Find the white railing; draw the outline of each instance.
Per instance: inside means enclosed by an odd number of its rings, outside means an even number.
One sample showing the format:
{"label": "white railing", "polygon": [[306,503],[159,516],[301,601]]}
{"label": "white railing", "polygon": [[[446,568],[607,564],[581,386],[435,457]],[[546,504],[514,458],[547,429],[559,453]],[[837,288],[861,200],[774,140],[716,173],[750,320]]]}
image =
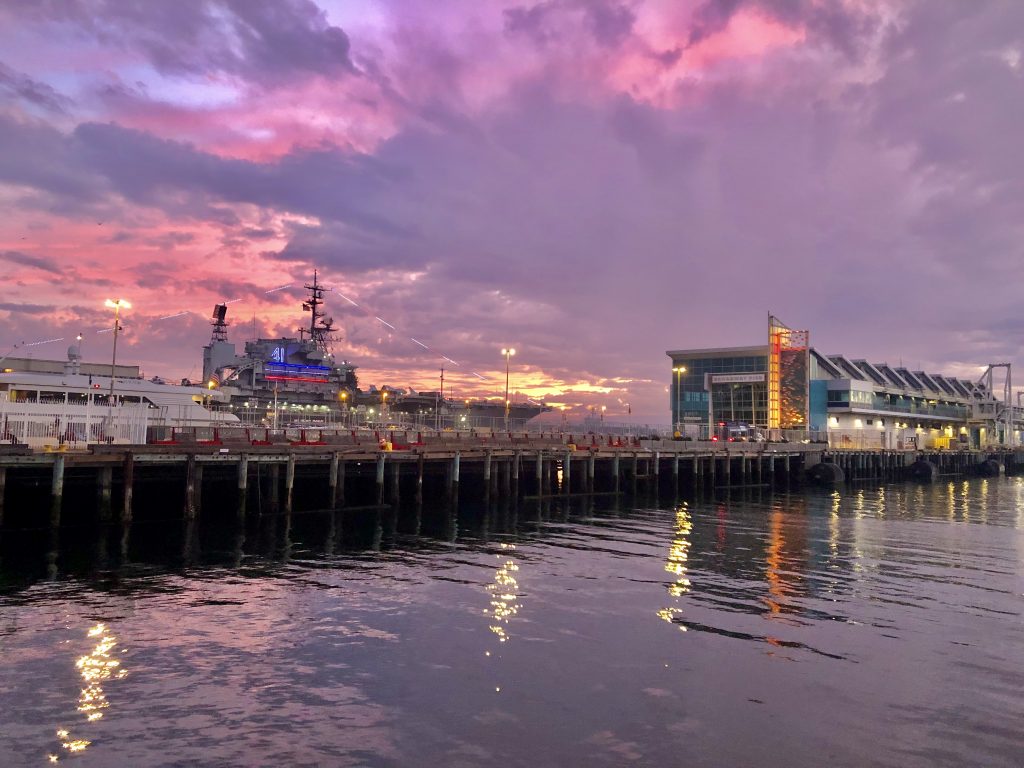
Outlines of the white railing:
{"label": "white railing", "polygon": [[88,405],[54,405],[42,403],[12,403],[0,397],[0,441],[7,443],[23,443],[35,448],[62,446],[83,447],[92,443],[116,443],[145,444],[150,409],[143,405],[123,405],[115,407]]}

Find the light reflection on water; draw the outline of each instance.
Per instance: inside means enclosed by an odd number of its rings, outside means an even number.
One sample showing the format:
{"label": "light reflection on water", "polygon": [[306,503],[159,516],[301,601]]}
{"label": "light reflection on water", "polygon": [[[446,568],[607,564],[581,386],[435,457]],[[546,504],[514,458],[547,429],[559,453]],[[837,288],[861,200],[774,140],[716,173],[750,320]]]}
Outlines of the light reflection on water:
{"label": "light reflection on water", "polygon": [[128,529],[11,533],[0,539],[0,754],[5,767],[71,761],[78,765],[384,765],[761,764],[828,765],[1017,765],[1024,749],[1019,722],[1024,715],[1024,581],[1024,481],[1011,478],[772,495],[761,491],[638,504],[623,510],[614,498],[415,509],[280,516],[217,525],[209,514],[196,523],[137,523]]}
{"label": "light reflection on water", "polygon": [[505,643],[509,638],[507,627],[518,612],[518,582],[515,576],[520,567],[511,556],[515,549],[515,544],[503,542],[500,545],[502,552],[495,556],[503,561],[495,573],[494,582],[487,587],[491,599],[489,612],[491,619],[490,629],[498,638],[499,642]]}
{"label": "light reflection on water", "polygon": [[[123,679],[127,672],[112,655],[117,645],[116,638],[104,623],[98,623],[86,631],[87,641],[94,644],[90,652],[78,658],[74,664],[86,686],[80,689],[76,711],[85,715],[86,725],[102,718],[110,705],[102,684],[111,679]],[[87,727],[73,726],[72,730],[63,727],[57,728],[56,735],[63,749],[72,754],[82,752],[93,742],[81,736]],[[57,763],[61,756],[50,752],[47,756],[49,763]]]}

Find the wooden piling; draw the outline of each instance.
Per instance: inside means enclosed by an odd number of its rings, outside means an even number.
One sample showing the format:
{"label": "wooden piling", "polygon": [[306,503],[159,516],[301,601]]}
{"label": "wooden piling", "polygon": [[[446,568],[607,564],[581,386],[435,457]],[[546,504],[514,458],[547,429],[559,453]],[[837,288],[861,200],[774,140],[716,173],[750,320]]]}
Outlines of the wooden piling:
{"label": "wooden piling", "polygon": [[195,467],[194,477],[195,481],[195,494],[194,501],[196,513],[197,514],[201,513],[202,507],[202,493],[204,468],[203,464],[197,464]]}
{"label": "wooden piling", "polygon": [[61,511],[64,481],[65,457],[62,453],[55,455],[52,469],[51,488],[51,524],[55,526],[59,525]]}
{"label": "wooden piling", "polygon": [[237,481],[238,496],[237,503],[237,511],[239,515],[244,515],[246,509],[248,488],[248,456],[242,453],[239,458]]}
{"label": "wooden piling", "polygon": [[332,452],[331,457],[331,462],[328,471],[329,505],[329,509],[335,509],[337,505],[337,481],[338,469],[340,462],[340,457],[338,452]]}
{"label": "wooden piling", "polygon": [[285,513],[291,513],[293,506],[293,494],[295,471],[295,465],[296,463],[294,454],[289,454],[286,465],[285,476]]}
{"label": "wooden piling", "polygon": [[377,504],[382,504],[384,496],[385,470],[385,454],[381,452],[377,456],[376,467]]}
{"label": "wooden piling", "polygon": [[132,510],[134,475],[134,454],[129,450],[125,455],[123,462],[123,503],[121,513],[121,522],[126,523],[131,521],[133,512]]}
{"label": "wooden piling", "polygon": [[280,465],[275,462],[269,465],[267,482],[269,487],[268,499],[271,510],[276,511],[279,503],[280,493]]}
{"label": "wooden piling", "polygon": [[346,465],[344,461],[340,461],[337,468],[336,493],[336,507],[343,507],[346,502],[345,486],[346,478]]}
{"label": "wooden piling", "polygon": [[99,507],[99,516],[101,520],[106,521],[110,519],[112,503],[112,489],[113,467],[108,465],[99,468],[97,479],[97,492]]}

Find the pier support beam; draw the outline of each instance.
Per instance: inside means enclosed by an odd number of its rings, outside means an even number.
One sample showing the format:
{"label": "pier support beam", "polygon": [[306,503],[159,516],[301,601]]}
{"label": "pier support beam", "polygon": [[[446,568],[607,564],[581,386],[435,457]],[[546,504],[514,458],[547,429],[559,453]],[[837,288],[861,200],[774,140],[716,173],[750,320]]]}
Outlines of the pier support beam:
{"label": "pier support beam", "polygon": [[376,468],[377,503],[382,504],[384,496],[385,470],[385,464],[386,458],[384,453],[380,452],[377,457]]}
{"label": "pier support beam", "polygon": [[564,457],[563,464],[562,482],[563,480],[563,490],[566,494],[571,492],[571,462],[572,452],[567,450]]}
{"label": "pier support beam", "polygon": [[237,482],[238,495],[237,510],[240,515],[244,515],[246,509],[248,482],[248,455],[242,454],[239,459]]}
{"label": "pier support beam", "polygon": [[197,514],[201,513],[202,507],[202,495],[204,466],[201,464],[197,464],[194,471],[195,489],[194,505]]}
{"label": "pier support beam", "polygon": [[594,453],[592,451],[588,458],[587,471],[587,483],[588,489],[591,493],[595,490],[596,474],[596,461]]}
{"label": "pier support beam", "polygon": [[280,465],[276,462],[270,464],[268,473],[269,495],[269,505],[272,511],[276,511],[279,503],[280,469]]}
{"label": "pier support beam", "polygon": [[398,503],[400,496],[400,464],[396,461],[391,461],[391,480],[390,497],[392,501]]}
{"label": "pier support beam", "polygon": [[328,503],[331,510],[335,509],[337,505],[337,481],[338,469],[340,462],[340,458],[337,452],[331,453],[331,462],[328,471],[328,478],[329,498]]}
{"label": "pier support beam", "polygon": [[64,480],[65,458],[64,454],[57,454],[54,458],[51,483],[51,525],[57,526],[60,522]]}
{"label": "pier support beam", "polygon": [[417,476],[415,498],[417,504],[422,504],[423,500],[423,488],[425,469],[425,459],[424,455],[420,454],[417,463]]}
{"label": "pier support beam", "polygon": [[189,520],[194,519],[196,515],[195,490],[196,458],[195,454],[189,454],[186,460],[185,499],[184,512],[185,518]]}
{"label": "pier support beam", "polygon": [[0,526],[2,526],[4,513],[4,502],[6,482],[6,467],[0,467]]}
{"label": "pier support beam", "polygon": [[132,509],[134,476],[134,457],[133,453],[129,451],[125,455],[123,462],[123,504],[121,512],[121,523],[127,523],[131,521],[133,513]]}
{"label": "pier support beam", "polygon": [[346,464],[342,459],[338,464],[336,476],[336,507],[343,507],[346,502],[345,484],[346,482]]}
{"label": "pier support beam", "polygon": [[99,468],[97,490],[100,520],[105,521],[111,518],[113,467],[108,465]]}
{"label": "pier support beam", "polygon": [[295,457],[292,453],[288,458],[286,465],[285,478],[285,513],[291,513],[293,506],[293,494],[295,470]]}
{"label": "pier support beam", "polygon": [[618,494],[620,483],[620,458],[617,452],[613,457],[612,462],[612,475],[614,483],[614,491]]}

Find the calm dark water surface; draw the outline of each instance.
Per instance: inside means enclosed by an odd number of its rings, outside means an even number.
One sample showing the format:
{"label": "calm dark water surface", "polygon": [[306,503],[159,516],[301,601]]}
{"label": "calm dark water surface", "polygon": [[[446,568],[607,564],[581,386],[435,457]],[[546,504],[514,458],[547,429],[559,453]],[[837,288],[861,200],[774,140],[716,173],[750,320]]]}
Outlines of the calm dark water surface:
{"label": "calm dark water surface", "polygon": [[240,525],[206,507],[198,524],[143,513],[129,529],[69,524],[58,532],[5,528],[0,554],[0,766],[106,766],[577,766],[1018,766],[1024,762],[1024,480],[1003,479],[773,495],[765,491],[679,501],[583,501],[484,506],[463,501],[456,512],[439,508],[263,516]]}

